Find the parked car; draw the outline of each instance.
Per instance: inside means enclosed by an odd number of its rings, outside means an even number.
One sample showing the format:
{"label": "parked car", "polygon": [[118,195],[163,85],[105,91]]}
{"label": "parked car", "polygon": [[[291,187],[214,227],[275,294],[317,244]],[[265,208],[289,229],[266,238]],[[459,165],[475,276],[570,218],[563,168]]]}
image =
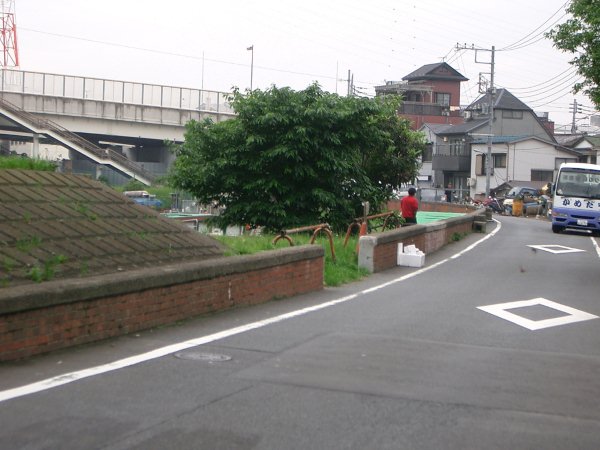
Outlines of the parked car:
{"label": "parked car", "polygon": [[158,209],[162,208],[162,201],[153,196],[148,196],[150,197],[140,197],[132,198],[133,201],[141,205],[147,206],[153,208]]}
{"label": "parked car", "polygon": [[162,208],[162,201],[156,198],[156,196],[150,194],[146,191],[125,191],[123,194],[138,204],[149,207],[153,208],[158,209]]}
{"label": "parked car", "polygon": [[536,203],[539,196],[539,190],[533,187],[517,186],[519,187],[513,187],[504,198],[503,205],[512,207],[513,201],[515,198],[520,197],[524,200],[524,203],[527,203],[527,200],[531,200]]}
{"label": "parked car", "polygon": [[540,191],[536,188],[527,186],[519,186],[517,187],[513,187],[508,193],[504,199],[502,203],[505,213],[512,214],[513,202],[515,198],[521,198],[523,201],[523,205],[524,211],[528,205],[540,203],[539,202]]}

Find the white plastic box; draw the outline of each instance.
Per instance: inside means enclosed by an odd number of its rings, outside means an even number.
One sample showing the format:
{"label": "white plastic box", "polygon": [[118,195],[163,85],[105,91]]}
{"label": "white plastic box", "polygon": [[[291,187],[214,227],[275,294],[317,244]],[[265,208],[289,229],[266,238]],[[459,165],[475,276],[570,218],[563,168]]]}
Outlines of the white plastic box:
{"label": "white plastic box", "polygon": [[425,254],[413,245],[408,246],[404,248],[401,242],[398,246],[397,261],[397,265],[401,266],[416,267],[422,267],[425,262]]}

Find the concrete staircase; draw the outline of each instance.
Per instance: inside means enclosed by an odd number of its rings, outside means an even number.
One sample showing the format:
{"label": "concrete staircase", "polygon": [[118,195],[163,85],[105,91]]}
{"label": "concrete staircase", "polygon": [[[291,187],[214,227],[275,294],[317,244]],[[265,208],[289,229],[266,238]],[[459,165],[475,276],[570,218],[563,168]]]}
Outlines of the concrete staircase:
{"label": "concrete staircase", "polygon": [[127,176],[134,178],[147,185],[151,185],[155,179],[155,175],[145,170],[141,165],[110,149],[103,149],[61,126],[53,122],[26,111],[0,97],[0,114],[35,134],[42,135],[52,139],[64,146],[77,152],[100,164],[111,167]]}

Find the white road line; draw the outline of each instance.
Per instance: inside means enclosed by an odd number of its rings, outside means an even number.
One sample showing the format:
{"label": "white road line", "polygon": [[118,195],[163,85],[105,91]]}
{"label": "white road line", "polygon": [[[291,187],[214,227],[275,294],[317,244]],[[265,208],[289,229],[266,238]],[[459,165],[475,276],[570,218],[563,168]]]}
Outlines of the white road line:
{"label": "white road line", "polygon": [[599,258],[600,256],[600,247],[593,236],[591,237],[590,237],[598,255]]}
{"label": "white road line", "polygon": [[105,364],[53,377],[29,384],[6,390],[0,392],[0,402],[39,392],[90,377],[124,368],[175,353],[187,349],[219,340],[276,323],[323,309],[352,300],[358,297],[406,280],[426,272],[461,256],[496,234],[501,228],[501,223],[494,219],[497,224],[496,228],[481,239],[448,258],[431,265],[384,283],[356,293],[320,304],[276,316],[219,332],[174,344]]}
{"label": "white road line", "polygon": [[[479,309],[528,329],[534,331],[551,327],[570,324],[598,318],[598,316],[543,298],[534,298],[534,299],[482,306],[476,307]],[[531,320],[510,311],[517,309],[536,305],[540,305],[563,312],[567,315],[549,319],[541,320]]]}

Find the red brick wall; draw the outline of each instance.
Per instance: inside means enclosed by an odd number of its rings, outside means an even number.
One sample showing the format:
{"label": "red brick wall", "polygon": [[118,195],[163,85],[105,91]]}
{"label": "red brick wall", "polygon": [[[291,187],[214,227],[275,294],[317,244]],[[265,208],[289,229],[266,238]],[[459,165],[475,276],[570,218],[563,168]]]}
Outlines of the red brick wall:
{"label": "red brick wall", "polygon": [[[472,232],[474,222],[484,220],[485,211],[468,209],[466,211],[464,206],[448,204],[448,209],[455,210],[451,212],[467,212],[465,215],[427,224],[414,225],[361,237],[359,243],[359,265],[373,272],[382,271],[397,267],[397,258],[398,244],[402,242],[403,246],[414,245],[426,254],[434,252],[451,242],[456,234],[461,235]],[[434,205],[434,211],[440,210],[436,206],[444,206],[440,203],[428,204],[424,203],[423,205]],[[388,204],[391,210],[394,208],[393,201]]]}
{"label": "red brick wall", "polygon": [[203,314],[241,306],[253,305],[271,300],[323,289],[323,270],[324,260],[323,255],[280,265],[194,281],[157,287],[129,293],[53,305],[0,315],[0,361],[19,359],[68,347],[100,340],[175,322]]}
{"label": "red brick wall", "polygon": [[404,246],[413,245],[426,254],[436,251],[452,241],[454,233],[462,234],[472,232],[472,222],[456,224],[454,226],[399,239],[377,245],[374,250],[374,272],[382,271],[397,267],[397,258],[398,244],[402,242]]}

